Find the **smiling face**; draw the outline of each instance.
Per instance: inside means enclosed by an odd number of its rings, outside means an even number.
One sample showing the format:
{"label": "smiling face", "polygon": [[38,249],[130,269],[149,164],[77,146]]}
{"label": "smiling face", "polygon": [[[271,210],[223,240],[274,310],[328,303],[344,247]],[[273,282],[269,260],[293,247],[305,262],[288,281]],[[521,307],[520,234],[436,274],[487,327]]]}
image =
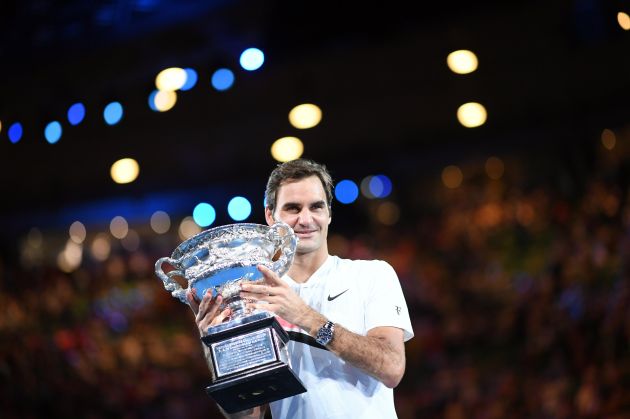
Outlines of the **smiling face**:
{"label": "smiling face", "polygon": [[283,182],[277,191],[276,206],[273,214],[268,207],[265,211],[266,220],[271,225],[276,220],[283,221],[292,227],[299,239],[296,254],[301,255],[315,252],[327,255],[327,240],[328,226],[332,220],[322,183],[316,175],[294,181],[290,180]]}

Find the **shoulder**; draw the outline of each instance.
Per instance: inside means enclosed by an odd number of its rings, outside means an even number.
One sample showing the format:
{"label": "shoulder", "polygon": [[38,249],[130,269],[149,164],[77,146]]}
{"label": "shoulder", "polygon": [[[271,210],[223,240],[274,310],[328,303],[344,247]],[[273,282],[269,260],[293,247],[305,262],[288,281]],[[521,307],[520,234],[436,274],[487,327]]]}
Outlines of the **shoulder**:
{"label": "shoulder", "polygon": [[359,267],[387,267],[391,268],[391,265],[387,262],[383,260],[377,259],[363,260],[365,259],[347,259],[332,255],[331,257],[336,264],[341,265]]}
{"label": "shoulder", "polygon": [[395,275],[395,272],[392,266],[386,261],[375,259],[371,260],[351,259],[346,259],[335,256],[331,256],[334,260],[335,268],[339,270],[350,270],[366,274],[378,276],[385,274],[388,275]]}

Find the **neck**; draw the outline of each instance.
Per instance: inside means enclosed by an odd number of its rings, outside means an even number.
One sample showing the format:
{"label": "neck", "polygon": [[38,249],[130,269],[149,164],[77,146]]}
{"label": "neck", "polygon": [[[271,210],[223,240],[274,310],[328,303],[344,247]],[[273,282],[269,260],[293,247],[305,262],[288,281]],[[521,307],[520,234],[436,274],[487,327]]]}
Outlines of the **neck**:
{"label": "neck", "polygon": [[302,254],[296,253],[293,263],[287,274],[297,283],[303,283],[307,281],[317,269],[319,269],[326,260],[329,255],[328,254],[327,249],[322,249],[325,251],[317,252],[311,252]]}

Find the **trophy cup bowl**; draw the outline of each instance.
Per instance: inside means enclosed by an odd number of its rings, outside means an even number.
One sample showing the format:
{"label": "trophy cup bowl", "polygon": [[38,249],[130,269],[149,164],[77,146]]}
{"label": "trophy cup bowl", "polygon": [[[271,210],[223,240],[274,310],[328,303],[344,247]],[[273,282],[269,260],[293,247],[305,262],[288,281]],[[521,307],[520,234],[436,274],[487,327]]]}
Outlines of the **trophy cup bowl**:
{"label": "trophy cup bowl", "polygon": [[[297,238],[290,226],[280,221],[271,226],[249,223],[230,224],[206,230],[181,243],[169,257],[160,258],[155,265],[155,272],[163,282],[165,289],[185,304],[189,304],[186,294],[189,289],[193,289],[199,301],[209,290],[215,295],[222,294],[224,307],[231,308],[231,316],[226,322],[210,327],[201,339],[209,349],[209,364],[213,378],[212,384],[205,389],[227,413],[232,413],[304,392],[305,388],[290,366],[287,344],[290,338],[272,313],[263,310],[249,311],[240,296],[241,284],[245,281],[263,281],[263,275],[256,267],[263,264],[280,276],[284,275],[291,266],[297,245]],[[187,281],[188,288],[183,287],[174,277],[180,277]],[[175,269],[166,272],[161,268],[165,262]]]}

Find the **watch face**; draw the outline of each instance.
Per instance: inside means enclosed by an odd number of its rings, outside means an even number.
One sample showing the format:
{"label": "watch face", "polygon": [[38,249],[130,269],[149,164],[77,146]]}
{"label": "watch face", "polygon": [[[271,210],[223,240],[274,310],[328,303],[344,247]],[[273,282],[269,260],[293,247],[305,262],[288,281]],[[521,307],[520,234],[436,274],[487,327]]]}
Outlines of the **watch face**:
{"label": "watch face", "polygon": [[332,340],[333,334],[332,324],[327,323],[319,330],[317,334],[316,339],[317,342],[322,345],[326,345]]}

